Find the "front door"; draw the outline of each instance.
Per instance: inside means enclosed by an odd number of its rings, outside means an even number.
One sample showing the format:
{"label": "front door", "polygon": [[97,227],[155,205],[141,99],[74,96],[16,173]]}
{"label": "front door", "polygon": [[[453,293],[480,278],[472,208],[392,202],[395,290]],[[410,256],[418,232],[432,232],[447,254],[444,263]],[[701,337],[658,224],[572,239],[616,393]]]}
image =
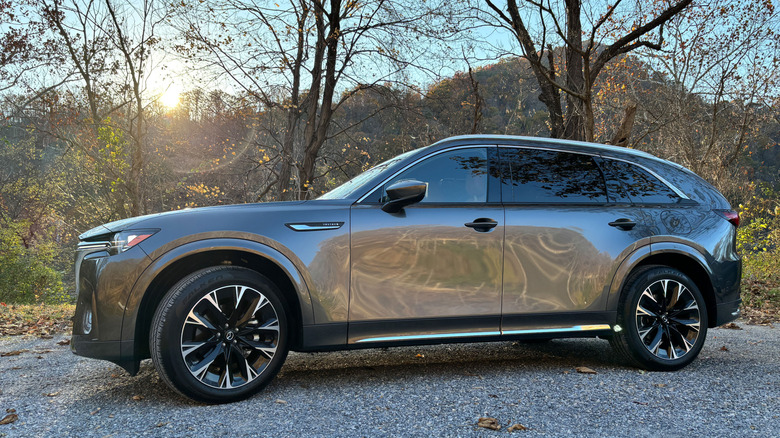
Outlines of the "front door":
{"label": "front door", "polygon": [[[445,151],[428,157],[414,164],[386,183],[364,202],[353,206],[351,214],[351,288],[349,310],[349,342],[415,341],[464,336],[492,336],[499,335],[504,225],[503,208],[497,198],[489,197],[490,186],[497,191],[497,179],[489,172],[495,148],[471,147]],[[393,214],[381,210],[384,187],[407,178],[424,182],[428,185],[426,197],[420,202]]]}

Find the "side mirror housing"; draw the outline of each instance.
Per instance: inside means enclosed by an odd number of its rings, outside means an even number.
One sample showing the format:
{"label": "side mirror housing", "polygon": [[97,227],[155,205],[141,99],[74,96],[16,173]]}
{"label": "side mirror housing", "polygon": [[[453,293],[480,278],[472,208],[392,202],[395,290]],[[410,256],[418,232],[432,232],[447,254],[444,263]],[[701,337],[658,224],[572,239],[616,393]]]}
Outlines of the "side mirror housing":
{"label": "side mirror housing", "polygon": [[406,206],[419,202],[425,197],[427,190],[427,184],[423,182],[415,180],[403,180],[395,183],[386,188],[386,192],[390,200],[382,206],[382,210],[388,213],[397,213]]}

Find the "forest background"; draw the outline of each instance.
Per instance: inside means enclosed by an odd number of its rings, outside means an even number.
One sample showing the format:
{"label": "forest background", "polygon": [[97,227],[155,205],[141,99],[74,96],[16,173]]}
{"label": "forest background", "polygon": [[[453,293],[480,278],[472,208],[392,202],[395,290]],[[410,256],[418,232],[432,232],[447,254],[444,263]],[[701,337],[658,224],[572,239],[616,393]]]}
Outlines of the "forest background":
{"label": "forest background", "polygon": [[208,205],[314,198],[379,162],[406,151],[458,134],[509,134],[593,141],[643,150],[688,167],[720,189],[742,216],[738,244],[745,263],[743,296],[749,309],[776,314],[780,301],[780,72],[780,18],[771,0],[657,1],[442,0],[183,0],[171,3],[155,0],[0,0],[0,302],[25,304],[70,302],[74,291],[73,254],[80,233],[102,223],[137,215]]}

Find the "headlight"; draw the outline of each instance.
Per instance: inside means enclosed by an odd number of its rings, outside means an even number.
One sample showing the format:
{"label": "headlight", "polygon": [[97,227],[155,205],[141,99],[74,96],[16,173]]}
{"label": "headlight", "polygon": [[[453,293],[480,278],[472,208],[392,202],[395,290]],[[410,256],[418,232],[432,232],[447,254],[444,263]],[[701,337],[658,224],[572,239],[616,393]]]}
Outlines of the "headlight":
{"label": "headlight", "polygon": [[112,243],[112,251],[117,254],[125,251],[140,243],[155,234],[160,230],[150,229],[145,229],[141,230],[127,230],[115,234]]}

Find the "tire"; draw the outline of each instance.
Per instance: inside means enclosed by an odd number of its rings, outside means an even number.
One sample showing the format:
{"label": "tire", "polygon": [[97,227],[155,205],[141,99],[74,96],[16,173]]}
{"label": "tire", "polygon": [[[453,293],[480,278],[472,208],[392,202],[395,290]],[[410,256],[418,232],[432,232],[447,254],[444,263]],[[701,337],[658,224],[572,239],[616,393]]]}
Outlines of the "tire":
{"label": "tire", "polygon": [[695,283],[683,273],[673,268],[657,266],[650,266],[636,272],[628,281],[621,295],[618,307],[617,325],[622,328],[609,339],[614,349],[630,363],[640,368],[657,371],[673,371],[684,367],[694,360],[701,350],[706,339],[708,318],[705,300]]}
{"label": "tire", "polygon": [[155,312],[150,333],[150,349],[153,362],[162,380],[179,393],[196,401],[210,403],[224,403],[242,400],[259,392],[274,378],[287,356],[289,336],[288,314],[280,291],[270,280],[256,272],[245,268],[230,266],[218,266],[197,271],[185,277],[166,294]]}

